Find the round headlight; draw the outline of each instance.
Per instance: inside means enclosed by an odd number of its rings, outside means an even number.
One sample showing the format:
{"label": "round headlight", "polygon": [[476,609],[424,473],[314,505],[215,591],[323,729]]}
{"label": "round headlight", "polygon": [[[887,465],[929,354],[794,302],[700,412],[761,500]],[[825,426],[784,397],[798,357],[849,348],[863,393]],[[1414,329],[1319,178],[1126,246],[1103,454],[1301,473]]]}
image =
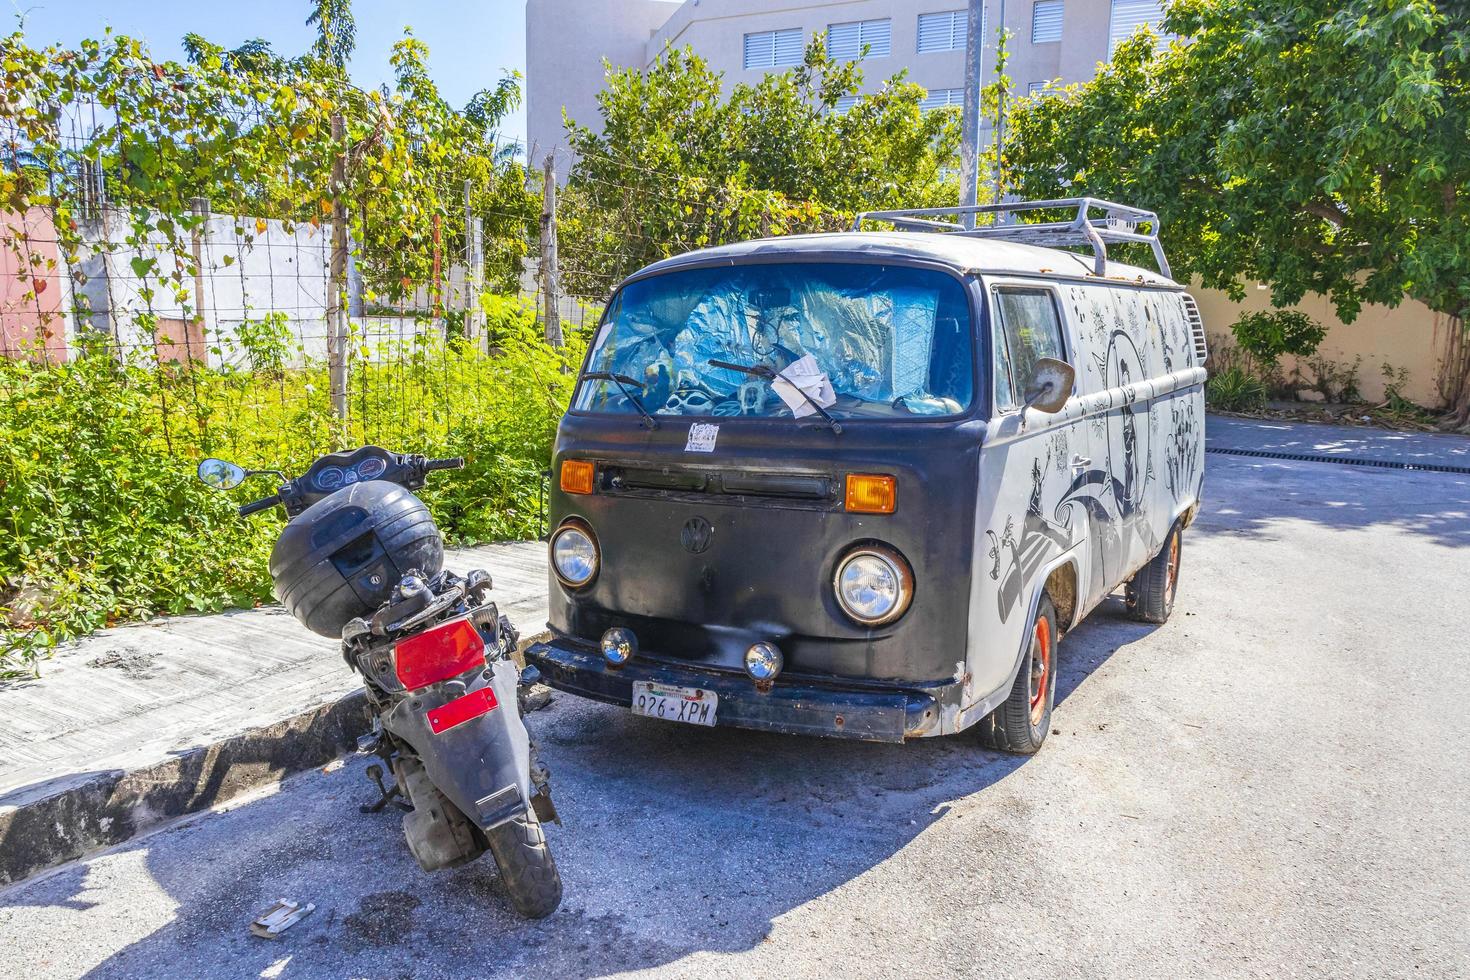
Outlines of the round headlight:
{"label": "round headlight", "polygon": [[907,609],[913,593],[913,575],[906,562],[896,551],[882,546],[867,546],[853,552],[840,561],[834,580],[834,588],[839,604],[847,615],[860,624],[867,626],[883,625],[899,619]]}
{"label": "round headlight", "polygon": [[552,537],[550,547],[552,567],[559,580],[568,587],[577,588],[587,585],[597,574],[600,560],[597,546],[590,528],[581,521],[564,523]]}

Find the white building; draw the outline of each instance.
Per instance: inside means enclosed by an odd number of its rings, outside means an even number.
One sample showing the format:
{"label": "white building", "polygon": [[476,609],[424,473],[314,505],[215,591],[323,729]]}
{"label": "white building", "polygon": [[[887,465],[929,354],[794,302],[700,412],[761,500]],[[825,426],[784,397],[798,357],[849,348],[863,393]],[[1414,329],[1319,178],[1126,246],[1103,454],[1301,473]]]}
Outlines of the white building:
{"label": "white building", "polygon": [[[813,34],[826,31],[829,50],[837,59],[856,59],[866,45],[864,91],[872,91],[901,69],[930,92],[930,106],[962,105],[967,12],[962,0],[527,0],[527,86],[528,142],[533,163],[564,142],[563,109],[576,123],[597,129],[600,119],[595,96],[604,85],[604,57],[616,68],[646,68],[668,47],[690,47],[726,78],[727,85],[757,82],[767,72],[785,70],[798,63]],[[994,81],[996,31],[1002,23],[1011,34],[1008,72],[1018,92],[1036,91],[1052,81],[1070,82],[1090,79],[1115,45],[1145,23],[1157,24],[1162,15],[1159,0],[985,0],[985,82]]]}

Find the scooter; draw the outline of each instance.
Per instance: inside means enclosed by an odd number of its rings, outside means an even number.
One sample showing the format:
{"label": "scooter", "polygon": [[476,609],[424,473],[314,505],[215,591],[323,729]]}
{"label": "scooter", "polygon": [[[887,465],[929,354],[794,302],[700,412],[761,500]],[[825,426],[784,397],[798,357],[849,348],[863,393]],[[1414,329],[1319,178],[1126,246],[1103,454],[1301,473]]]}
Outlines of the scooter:
{"label": "scooter", "polygon": [[493,580],[481,569],[461,577],[443,569],[443,541],[426,506],[414,495],[432,471],[462,467],[463,459],[433,459],[367,447],[322,456],[294,480],[275,470],[248,470],[219,458],[199,463],[198,478],[211,487],[229,490],[251,476],[274,475],[281,481],[276,493],[238,508],[242,517],[281,505],[289,517],[273,549],[269,566],[277,596],[303,625],[322,635],[340,638],[345,662],[361,675],[374,717],[371,730],[358,741],[358,753],[377,755],[393,774],[393,786],[386,786],[381,765],[367,768],[381,796],[362,810],[378,813],[393,803],[405,810],[403,829],[411,852],[426,872],[459,865],[490,849],[517,912],[532,919],[547,916],[561,904],[562,884],[543,830],[543,821],[560,823],[550,796],[548,777],[522,720],[525,692],[539,677],[534,667],[519,671],[512,660],[519,634],[488,597]]}

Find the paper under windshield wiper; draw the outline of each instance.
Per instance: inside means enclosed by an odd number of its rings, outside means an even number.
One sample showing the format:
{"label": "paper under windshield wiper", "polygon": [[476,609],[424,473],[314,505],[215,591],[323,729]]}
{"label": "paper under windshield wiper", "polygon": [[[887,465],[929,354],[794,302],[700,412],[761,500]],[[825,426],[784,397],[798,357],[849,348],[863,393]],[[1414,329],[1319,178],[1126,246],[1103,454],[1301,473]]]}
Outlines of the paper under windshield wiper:
{"label": "paper under windshield wiper", "polygon": [[656,430],[660,427],[657,419],[650,413],[646,409],[640,400],[630,390],[629,385],[641,389],[645,386],[635,379],[626,375],[600,371],[589,371],[581,374],[578,380],[609,381],[615,384],[621,392],[635,407],[651,430]]}
{"label": "paper under windshield wiper", "polygon": [[[763,378],[773,382],[781,376],[773,369],[764,365],[748,366],[712,359],[706,362],[711,366],[722,369],[735,371]],[[808,393],[798,385],[792,384],[791,387],[795,389],[829,425],[835,434],[841,434],[842,426]]]}

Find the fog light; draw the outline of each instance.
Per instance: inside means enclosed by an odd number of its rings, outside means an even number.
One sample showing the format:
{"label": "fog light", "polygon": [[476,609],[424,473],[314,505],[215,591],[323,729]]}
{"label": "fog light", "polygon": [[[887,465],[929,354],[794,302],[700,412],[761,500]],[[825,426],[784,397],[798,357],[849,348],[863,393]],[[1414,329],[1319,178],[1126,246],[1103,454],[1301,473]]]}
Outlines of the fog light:
{"label": "fog light", "polygon": [[762,641],[754,644],[744,654],[744,665],[749,676],[758,683],[771,683],[777,676],[784,666],[784,659],[780,650],[772,643]]}
{"label": "fog light", "polygon": [[615,668],[623,666],[637,654],[637,640],[631,630],[618,627],[607,630],[602,636],[600,645],[602,653],[609,665]]}

